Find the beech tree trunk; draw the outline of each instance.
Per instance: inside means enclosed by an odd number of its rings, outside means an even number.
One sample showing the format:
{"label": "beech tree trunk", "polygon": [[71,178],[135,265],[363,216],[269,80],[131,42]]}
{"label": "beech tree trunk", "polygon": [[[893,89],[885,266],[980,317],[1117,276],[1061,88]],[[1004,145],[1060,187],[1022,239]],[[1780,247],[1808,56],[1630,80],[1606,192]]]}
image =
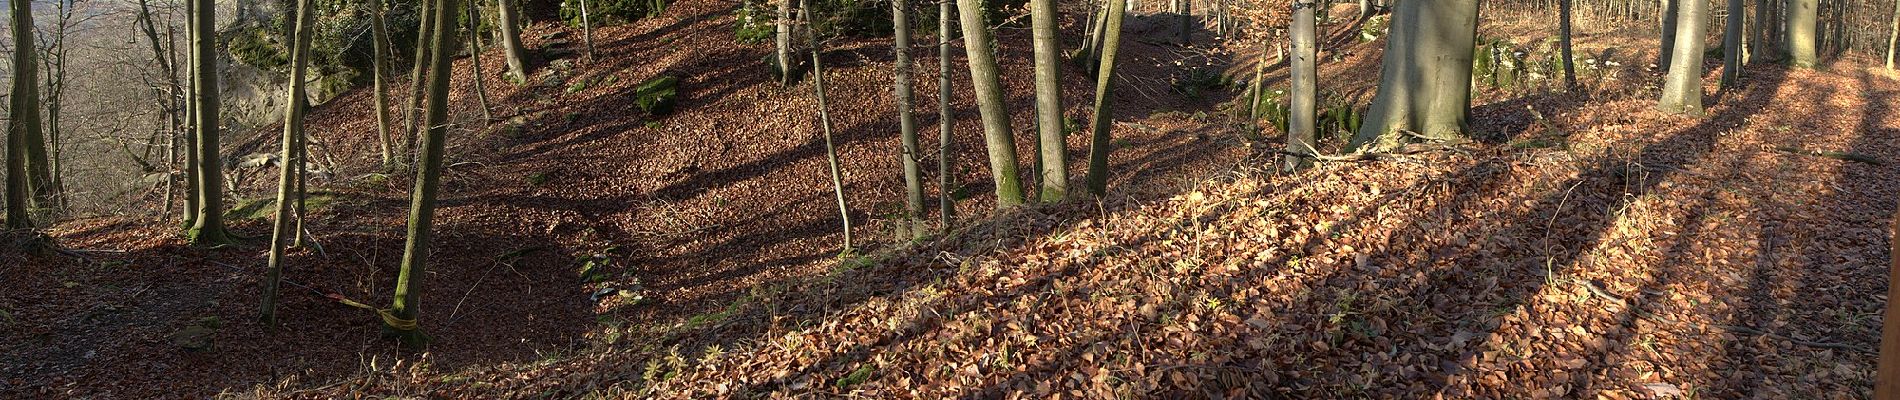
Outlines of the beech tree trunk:
{"label": "beech tree trunk", "polygon": [[1023,189],[1020,183],[1013,135],[993,49],[991,35],[983,12],[970,12],[970,10],[984,10],[982,0],[958,0],[959,8],[966,11],[959,14],[964,37],[965,48],[979,111],[983,123],[991,173],[995,186],[999,209],[1017,206],[1024,202]]}
{"label": "beech tree trunk", "polygon": [[1114,145],[1110,136],[1112,87],[1111,83],[1121,36],[1123,20],[1125,16],[1126,4],[1125,0],[1108,0],[1105,13],[1106,25],[1100,50],[1101,52],[1096,74],[1095,98],[1092,114],[1091,129],[1090,158],[1087,176],[1089,191],[1097,197],[1106,196],[1109,154]]}
{"label": "beech tree trunk", "polygon": [[1038,197],[1042,202],[1059,202],[1065,198],[1068,190],[1064,121],[1060,82],[1061,49],[1057,32],[1057,11],[1055,0],[1031,0],[1029,4],[1031,14],[1035,69],[1034,73],[1037,119],[1041,166],[1041,190]]}
{"label": "beech tree trunk", "polygon": [[1297,154],[1285,155],[1281,169],[1285,171],[1292,171],[1309,166],[1311,162],[1310,156],[1315,155],[1317,103],[1316,38],[1316,3],[1312,0],[1297,0],[1294,4],[1289,30],[1293,47],[1290,70],[1289,113],[1286,151]]}
{"label": "beech tree trunk", "polygon": [[1708,23],[1708,12],[1709,6],[1705,0],[1688,0],[1677,9],[1682,23],[1674,33],[1676,37],[1676,46],[1673,50],[1676,63],[1669,69],[1659,106],[1660,110],[1669,113],[1699,116],[1703,114],[1701,84],[1702,68],[1705,46],[1704,40]]}
{"label": "beech tree trunk", "polygon": [[1896,53],[1900,51],[1900,0],[1895,0],[1895,5],[1890,24],[1890,37],[1888,43],[1887,53],[1885,67],[1889,70],[1895,70],[1896,66]]}
{"label": "beech tree trunk", "polygon": [[[1900,298],[1900,240],[1890,240],[1890,265],[1888,277],[1888,294],[1883,315],[1880,345],[1878,352],[1877,370],[1874,382],[1874,399],[1881,400],[1900,399],[1900,311],[1895,308],[1895,300]],[[1900,237],[1900,213],[1897,213],[1889,228],[1890,237]]]}
{"label": "beech tree trunk", "polygon": [[1742,41],[1744,18],[1744,0],[1728,0],[1723,40],[1724,56],[1724,68],[1719,83],[1720,87],[1725,88],[1731,87],[1739,77],[1743,52],[1743,45]]}
{"label": "beech tree trunk", "polygon": [[1559,4],[1559,43],[1564,85],[1566,89],[1575,88],[1576,84],[1573,51],[1573,0],[1557,0]]}
{"label": "beech tree trunk", "polygon": [[[196,224],[199,202],[198,195],[201,182],[198,172],[197,115],[197,98],[199,89],[196,77],[197,51],[193,50],[187,51],[185,67],[188,76],[184,77],[187,87],[186,98],[182,100],[186,116],[186,121],[183,130],[185,150],[185,198],[181,220],[181,229],[188,230]],[[186,11],[186,43],[195,45],[198,30],[191,20],[196,14],[196,1],[184,0]]]}
{"label": "beech tree trunk", "polygon": [[[10,10],[14,42],[12,64],[14,75],[11,83],[8,128],[7,227],[11,229],[34,228],[31,209],[40,206],[38,199],[48,182],[43,174],[46,162],[41,135],[37,69],[33,36],[34,32],[31,5],[26,1],[13,1]],[[33,151],[39,146],[39,154]]]}
{"label": "beech tree trunk", "polygon": [[384,4],[382,0],[369,0],[371,17],[372,33],[373,104],[380,146],[381,163],[384,172],[392,172],[397,164],[390,131],[387,79],[391,48],[384,15]]}
{"label": "beech tree trunk", "polygon": [[408,161],[413,162],[414,158],[410,152],[414,149],[424,127],[419,125],[423,117],[424,93],[430,57],[433,53],[432,46],[435,13],[433,9],[436,0],[420,0],[418,6],[418,18],[419,24],[410,79],[410,92],[405,109],[406,123],[401,152]]}
{"label": "beech tree trunk", "polygon": [[[284,122],[280,160],[280,176],[274,220],[267,258],[266,278],[262,290],[260,317],[265,325],[274,327],[277,321],[275,312],[277,291],[280,284],[283,265],[284,247],[292,211],[293,181],[299,166],[304,163],[302,151],[295,149],[301,145],[306,104],[305,81],[314,11],[310,4],[312,0],[299,0],[296,11],[297,17],[293,33],[293,45],[291,49],[291,67]],[[297,200],[302,198],[301,193],[295,193]]]}
{"label": "beech tree trunk", "polygon": [[793,61],[791,56],[792,36],[792,0],[779,0],[776,22],[776,36],[775,40],[777,60],[779,65],[781,87],[788,86],[792,80]]}
{"label": "beech tree trunk", "polygon": [[949,1],[938,1],[939,7],[938,33],[939,77],[938,83],[939,141],[938,173],[939,177],[939,206],[940,230],[946,232],[952,228],[955,214],[955,201],[952,190],[953,182],[952,158],[953,154],[953,121],[950,104],[953,93],[951,85],[952,64],[950,52],[955,26],[951,21],[955,12],[953,3]]}
{"label": "beech tree trunk", "polygon": [[510,80],[519,85],[527,83],[527,75],[528,71],[525,62],[525,51],[521,42],[519,19],[514,0],[498,0],[498,21],[501,31],[505,59],[509,67],[507,73]]}
{"label": "beech tree trunk", "polygon": [[1660,30],[1661,43],[1659,54],[1658,68],[1666,71],[1670,69],[1675,50],[1676,34],[1679,30],[1678,25],[1679,11],[1683,1],[1707,1],[1705,0],[1663,0],[1663,6],[1659,18],[1661,23]]}
{"label": "beech tree trunk", "polygon": [[[485,84],[485,74],[483,70],[482,49],[480,39],[477,30],[482,19],[476,3],[469,0],[464,8],[466,19],[468,23],[467,29],[472,71],[471,81],[473,81],[479,106],[481,111],[484,124],[494,120],[486,93]],[[591,43],[588,56],[591,62]]]}
{"label": "beech tree trunk", "polygon": [[186,233],[194,245],[218,245],[230,242],[224,227],[222,197],[223,193],[222,171],[219,153],[219,129],[220,117],[217,69],[215,8],[213,0],[188,0],[195,3],[192,27],[198,32],[194,35],[192,69],[197,90],[195,94],[197,142],[198,196],[199,203],[195,222]]}
{"label": "beech tree trunk", "polygon": [[1793,63],[1796,67],[1811,68],[1816,67],[1818,60],[1818,0],[1788,0],[1785,11],[1787,15],[1785,21],[1787,25],[1786,30],[1787,48]]}
{"label": "beech tree trunk", "polygon": [[594,61],[594,45],[593,45],[589,6],[587,0],[579,0],[581,15],[582,28],[586,59],[590,62]]}
{"label": "beech tree trunk", "polygon": [[900,160],[905,187],[906,201],[905,216],[900,235],[907,234],[913,238],[920,239],[926,236],[928,230],[922,220],[924,211],[923,186],[919,156],[919,140],[914,117],[911,109],[912,103],[911,60],[910,56],[911,38],[909,22],[909,0],[893,0],[894,46],[895,57],[894,92],[901,139]]}
{"label": "beech tree trunk", "polygon": [[[852,237],[852,225],[843,185],[841,167],[833,138],[832,125],[828,112],[824,82],[824,72],[821,59],[822,47],[816,37],[816,30],[807,25],[807,41],[811,48],[813,85],[819,112],[821,125],[830,175],[843,226],[843,244],[841,253],[849,253],[853,250]],[[809,25],[812,19],[808,2],[801,0],[800,5],[801,11],[806,16],[805,21]]]}
{"label": "beech tree trunk", "polygon": [[1464,140],[1467,130],[1478,5],[1478,0],[1446,0],[1442,1],[1406,1],[1398,3],[1381,69],[1379,88],[1365,116],[1363,123],[1349,144],[1348,149],[1375,152],[1387,151],[1401,145],[1409,132],[1432,140]]}
{"label": "beech tree trunk", "polygon": [[386,329],[393,334],[406,346],[417,347],[430,340],[417,326],[420,284],[429,259],[429,245],[432,235],[433,215],[442,168],[448,121],[447,109],[452,60],[458,45],[453,17],[457,5],[456,0],[433,0],[433,27],[430,31],[433,36],[428,77],[428,107],[425,118],[426,134],[422,136],[417,179],[413,194],[404,255],[400,267],[393,304],[389,312],[391,316],[384,319]]}
{"label": "beech tree trunk", "polygon": [[1779,55],[1776,46],[1777,41],[1774,40],[1775,15],[1772,4],[1777,2],[1770,0],[1756,0],[1753,27],[1754,40],[1751,62],[1772,61],[1778,59]]}

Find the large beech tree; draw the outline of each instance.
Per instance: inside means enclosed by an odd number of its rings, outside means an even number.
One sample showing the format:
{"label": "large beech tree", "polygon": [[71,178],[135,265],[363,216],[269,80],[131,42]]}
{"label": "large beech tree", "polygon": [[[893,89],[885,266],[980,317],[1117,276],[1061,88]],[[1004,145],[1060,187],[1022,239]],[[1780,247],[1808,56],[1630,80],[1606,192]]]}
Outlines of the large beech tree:
{"label": "large beech tree", "polygon": [[525,84],[528,72],[525,61],[525,50],[520,38],[519,12],[514,0],[498,0],[498,22],[506,62],[509,67],[507,74],[510,80],[518,84]]}
{"label": "large beech tree", "polygon": [[1691,115],[1699,115],[1703,113],[1701,88],[1702,64],[1706,45],[1703,39],[1708,25],[1708,2],[1701,0],[1684,1],[1678,8],[1679,25],[1675,34],[1674,62],[1669,69],[1658,108],[1664,112]]}
{"label": "large beech tree", "polygon": [[992,36],[987,23],[982,0],[958,0],[958,6],[962,11],[959,17],[964,36],[965,49],[984,133],[992,177],[998,201],[998,208],[1007,208],[1022,204],[1024,200],[1023,189],[1020,183],[1013,134],[998,71],[998,66],[992,46]]}
{"label": "large beech tree", "polygon": [[1383,61],[1378,89],[1361,126],[1347,147],[1361,151],[1378,152],[1396,148],[1410,135],[1437,140],[1462,140],[1467,134],[1473,54],[1477,27],[1478,0],[1445,0],[1441,1],[1404,1],[1397,4]]}
{"label": "large beech tree", "polygon": [[219,155],[219,89],[216,64],[217,57],[216,40],[215,1],[211,0],[189,0],[194,3],[191,27],[194,31],[191,68],[195,84],[194,89],[196,140],[196,169],[198,178],[194,189],[197,194],[197,214],[186,234],[195,245],[214,245],[226,243],[230,240],[224,227],[222,202],[223,186],[221,159]]}
{"label": "large beech tree", "polygon": [[[41,133],[36,51],[13,51],[12,64],[14,73],[10,95],[7,152],[6,202],[7,228],[12,229],[30,228],[34,226],[30,214],[30,208],[36,205],[33,200],[48,182],[41,173],[46,163]],[[17,0],[11,3],[11,28],[14,39],[14,49],[34,49],[32,13],[30,2]]]}
{"label": "large beech tree", "polygon": [[1786,25],[1785,32],[1788,53],[1794,65],[1800,67],[1809,68],[1816,67],[1818,60],[1818,20],[1819,7],[1818,0],[1788,0],[1784,6],[1786,15],[1784,21]]}

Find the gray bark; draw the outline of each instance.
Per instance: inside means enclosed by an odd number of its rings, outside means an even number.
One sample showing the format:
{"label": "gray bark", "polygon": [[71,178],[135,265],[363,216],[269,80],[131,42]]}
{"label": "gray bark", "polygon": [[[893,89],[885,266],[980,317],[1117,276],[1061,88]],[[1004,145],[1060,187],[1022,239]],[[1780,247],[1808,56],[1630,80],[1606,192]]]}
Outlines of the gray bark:
{"label": "gray bark", "polygon": [[1660,17],[1661,25],[1659,30],[1661,39],[1659,54],[1658,68],[1665,70],[1670,70],[1677,38],[1679,11],[1684,1],[1707,1],[1705,0],[1663,0]]}
{"label": "gray bark", "polygon": [[939,62],[938,101],[939,123],[939,155],[938,159],[939,189],[939,207],[940,229],[946,232],[952,227],[955,215],[955,200],[952,195],[953,120],[950,105],[952,96],[951,79],[952,67],[950,52],[955,27],[952,21],[955,6],[949,1],[939,1],[938,48]]}
{"label": "gray bark", "polygon": [[959,14],[964,36],[965,48],[979,111],[983,123],[992,176],[998,200],[998,208],[1007,208],[1022,204],[1024,198],[1019,176],[1012,130],[1001,84],[989,29],[983,12],[970,12],[970,10],[984,10],[982,0],[958,0],[959,8],[966,11]]}
{"label": "gray bark", "polygon": [[1106,196],[1109,154],[1114,145],[1110,136],[1112,87],[1111,82],[1120,40],[1123,20],[1125,16],[1126,2],[1122,0],[1108,0],[1108,6],[1104,16],[1107,20],[1099,63],[1096,74],[1095,96],[1091,124],[1090,161],[1087,173],[1088,190],[1097,197]]}
{"label": "gray bark", "polygon": [[372,36],[373,104],[376,121],[382,167],[385,172],[392,172],[397,164],[389,124],[389,113],[387,79],[388,67],[391,51],[384,13],[384,5],[382,0],[369,0],[370,4]]}
{"label": "gray bark", "polygon": [[223,208],[222,204],[223,186],[221,162],[219,155],[219,98],[217,70],[215,7],[213,0],[188,0],[196,4],[192,27],[198,31],[194,36],[193,51],[195,55],[192,67],[197,90],[195,94],[196,108],[198,186],[196,190],[199,202],[195,222],[187,232],[192,243],[202,245],[219,245],[229,242],[223,222]]}
{"label": "gray bark", "polygon": [[416,347],[428,342],[428,337],[415,325],[419,312],[419,282],[427,266],[429,257],[429,244],[432,236],[433,216],[442,168],[446,134],[449,129],[447,108],[452,59],[458,45],[453,15],[457,5],[456,0],[434,0],[431,32],[433,36],[428,77],[428,105],[424,125],[427,129],[421,140],[417,181],[413,193],[404,254],[399,272],[393,304],[383,323],[405,346]]}
{"label": "gray bark", "polygon": [[1306,167],[1312,162],[1308,156],[1315,155],[1317,103],[1316,38],[1316,3],[1312,0],[1298,0],[1293,5],[1294,9],[1289,30],[1293,48],[1290,66],[1289,117],[1286,151],[1293,154],[1285,155],[1281,168],[1287,172]]}
{"label": "gray bark", "polygon": [[525,51],[520,38],[520,25],[514,0],[497,0],[498,6],[499,26],[501,30],[503,48],[506,61],[509,67],[507,73],[510,80],[517,84],[526,84],[528,71],[525,62]]}
{"label": "gray bark", "polygon": [[1691,0],[1679,7],[1679,16],[1682,22],[1675,34],[1676,38],[1675,57],[1677,62],[1669,69],[1658,108],[1663,112],[1698,116],[1703,114],[1701,85],[1702,65],[1704,54],[1709,5],[1706,1]]}
{"label": "gray bark", "polygon": [[776,22],[776,53],[780,71],[780,86],[788,86],[791,81],[792,59],[791,55],[792,35],[792,0],[779,0]]}
{"label": "gray bark", "polygon": [[1818,60],[1818,0],[1789,0],[1786,4],[1786,29],[1787,49],[1794,65],[1798,67],[1811,68],[1816,67]]}
{"label": "gray bark", "polygon": [[[314,10],[311,4],[312,0],[299,0],[296,10],[298,16],[294,27],[287,103],[285,112],[280,161],[280,178],[267,260],[266,277],[262,291],[260,318],[266,326],[276,326],[276,299],[283,267],[284,247],[292,211],[294,177],[301,174],[296,172],[304,162],[303,152],[299,150],[304,132],[304,122],[306,98],[305,84],[308,49],[311,41]],[[301,193],[295,193],[298,200],[302,198]]]}
{"label": "gray bark", "polygon": [[1064,199],[1068,190],[1065,132],[1060,82],[1061,52],[1057,31],[1057,12],[1054,0],[1030,0],[1030,6],[1035,64],[1035,84],[1037,119],[1041,166],[1041,190],[1038,198],[1043,202],[1058,202]]}
{"label": "gray bark", "polygon": [[1397,4],[1382,66],[1379,88],[1365,116],[1363,123],[1349,144],[1348,149],[1379,152],[1395,148],[1406,139],[1402,131],[1435,140],[1461,140],[1466,136],[1478,6],[1478,0],[1447,0],[1443,1],[1405,1]]}
{"label": "gray bark", "polygon": [[894,90],[901,140],[900,159],[906,194],[905,215],[902,230],[917,240],[925,237],[928,231],[923,222],[924,205],[922,176],[919,155],[919,139],[911,107],[913,94],[911,72],[912,63],[910,58],[911,36],[909,22],[909,0],[893,0],[894,45],[895,59]]}
{"label": "gray bark", "polygon": [[1728,0],[1723,40],[1724,56],[1724,67],[1719,83],[1722,88],[1731,87],[1739,77],[1743,52],[1743,45],[1742,40],[1744,20],[1744,0]]}
{"label": "gray bark", "polygon": [[[852,224],[849,213],[849,208],[844,190],[841,166],[833,137],[832,123],[829,117],[824,80],[824,72],[821,59],[822,47],[816,37],[815,29],[807,26],[807,35],[808,43],[811,48],[813,86],[819,112],[828,165],[830,170],[830,177],[843,226],[843,241],[841,253],[849,253],[853,250],[852,233]],[[801,0],[800,8],[807,18],[804,19],[808,25],[811,21],[809,2]]]}

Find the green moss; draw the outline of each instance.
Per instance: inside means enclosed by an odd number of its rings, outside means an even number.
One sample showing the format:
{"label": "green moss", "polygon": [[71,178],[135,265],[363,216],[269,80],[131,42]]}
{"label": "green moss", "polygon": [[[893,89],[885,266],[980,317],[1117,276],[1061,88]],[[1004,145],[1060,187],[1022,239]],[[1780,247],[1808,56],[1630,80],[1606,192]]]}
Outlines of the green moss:
{"label": "green moss", "polygon": [[[232,221],[260,219],[270,219],[275,211],[276,200],[274,196],[241,200],[233,207],[226,212],[225,218]],[[339,199],[335,192],[318,191],[307,193],[305,199],[305,208],[307,212],[324,209]]]}
{"label": "green moss", "polygon": [[266,29],[253,27],[225,33],[228,38],[228,49],[234,61],[261,69],[272,71],[282,71],[287,68],[290,62],[287,49],[281,44],[270,38],[271,34]]}
{"label": "green moss", "polygon": [[634,88],[634,99],[637,107],[650,114],[658,116],[671,114],[674,110],[678,89],[678,79],[673,76],[660,76],[642,83]]}

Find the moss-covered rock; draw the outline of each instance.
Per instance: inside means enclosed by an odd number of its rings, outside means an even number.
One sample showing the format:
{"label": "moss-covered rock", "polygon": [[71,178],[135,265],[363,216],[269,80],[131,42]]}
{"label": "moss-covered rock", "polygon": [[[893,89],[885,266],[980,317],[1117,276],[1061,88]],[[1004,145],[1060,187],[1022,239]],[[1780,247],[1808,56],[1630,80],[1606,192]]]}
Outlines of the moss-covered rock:
{"label": "moss-covered rock", "polygon": [[656,116],[670,115],[674,110],[678,89],[678,78],[673,76],[660,76],[639,84],[634,88],[633,95],[636,106],[643,111]]}

